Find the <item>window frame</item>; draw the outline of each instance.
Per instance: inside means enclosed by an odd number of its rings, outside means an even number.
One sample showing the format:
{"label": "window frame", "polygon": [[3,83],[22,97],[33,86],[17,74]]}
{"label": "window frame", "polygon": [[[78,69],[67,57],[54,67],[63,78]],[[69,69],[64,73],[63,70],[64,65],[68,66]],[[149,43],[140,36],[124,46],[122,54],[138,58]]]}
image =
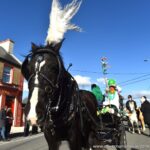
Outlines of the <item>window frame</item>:
{"label": "window frame", "polygon": [[[4,64],[3,71],[2,82],[8,84],[12,84],[13,76],[13,67],[12,66],[8,64]],[[10,68],[10,73],[8,74],[9,76],[9,82],[6,82],[4,79],[5,74],[6,75],[5,69],[6,67]]]}

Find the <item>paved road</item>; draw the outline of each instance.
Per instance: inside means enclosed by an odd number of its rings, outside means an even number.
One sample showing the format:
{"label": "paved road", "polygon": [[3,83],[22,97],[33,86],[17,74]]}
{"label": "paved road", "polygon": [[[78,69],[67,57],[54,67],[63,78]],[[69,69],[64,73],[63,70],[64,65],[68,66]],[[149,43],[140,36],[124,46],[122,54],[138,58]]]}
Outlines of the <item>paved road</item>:
{"label": "paved road", "polygon": [[127,134],[127,140],[128,144],[127,142],[128,146],[127,144],[128,150],[150,150],[150,137],[148,136],[149,134],[149,129],[146,129],[146,131],[140,135],[136,133],[134,134],[127,132],[126,136]]}
{"label": "paved road", "polygon": [[[42,133],[39,134],[27,137],[20,137],[14,138],[10,141],[6,142],[0,142],[0,150],[48,150],[48,147],[46,142]],[[128,141],[127,149],[130,150],[150,150],[150,137],[147,136],[148,132],[148,129],[146,129],[145,135],[141,134],[141,135],[134,133],[136,134],[132,134],[128,132],[127,133],[127,143]],[[67,146],[66,142],[62,142],[62,144],[60,148],[60,150],[68,150],[68,146]],[[106,146],[108,150],[115,150],[115,148],[110,146]]]}
{"label": "paved road", "polygon": [[[9,140],[11,141],[3,142],[1,140],[0,145],[0,150],[48,150],[48,147],[43,134],[41,133],[39,134],[26,137],[18,137],[14,139]],[[68,147],[67,142],[64,141],[64,143],[63,141],[60,147],[60,150],[69,150]]]}

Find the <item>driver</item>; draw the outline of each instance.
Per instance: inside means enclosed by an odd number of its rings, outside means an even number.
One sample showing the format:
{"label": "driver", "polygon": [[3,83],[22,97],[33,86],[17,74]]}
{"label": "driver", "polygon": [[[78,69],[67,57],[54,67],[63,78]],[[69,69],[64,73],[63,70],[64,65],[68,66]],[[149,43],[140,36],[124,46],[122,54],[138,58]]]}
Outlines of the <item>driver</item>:
{"label": "driver", "polygon": [[114,108],[118,113],[120,105],[119,96],[116,85],[116,81],[112,79],[109,79],[108,82],[108,89],[106,89],[105,101],[103,103],[104,106],[107,105],[109,106],[110,104],[112,108]]}

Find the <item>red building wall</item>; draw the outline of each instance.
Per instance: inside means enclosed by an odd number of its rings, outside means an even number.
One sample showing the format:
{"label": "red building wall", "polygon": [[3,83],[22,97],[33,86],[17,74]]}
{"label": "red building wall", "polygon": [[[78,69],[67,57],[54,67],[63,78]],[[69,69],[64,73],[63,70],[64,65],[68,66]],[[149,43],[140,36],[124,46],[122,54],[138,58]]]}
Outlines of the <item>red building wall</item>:
{"label": "red building wall", "polygon": [[[12,66],[13,69],[11,77],[12,77],[12,83],[3,83],[1,78],[0,80],[0,96],[1,94],[0,107],[2,108],[6,106],[11,108],[13,113],[14,120],[13,122],[13,126],[22,126],[22,101],[23,85],[23,81],[24,79],[21,73],[21,70]],[[2,63],[1,61],[0,63]],[[0,69],[2,69],[1,67]]]}

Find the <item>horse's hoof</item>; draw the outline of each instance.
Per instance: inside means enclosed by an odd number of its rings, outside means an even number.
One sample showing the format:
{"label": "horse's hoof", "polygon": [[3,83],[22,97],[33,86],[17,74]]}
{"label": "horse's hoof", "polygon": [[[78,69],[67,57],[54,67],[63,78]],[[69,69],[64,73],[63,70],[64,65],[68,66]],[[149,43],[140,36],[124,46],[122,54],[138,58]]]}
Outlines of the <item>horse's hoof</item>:
{"label": "horse's hoof", "polygon": [[143,128],[142,131],[145,131],[146,129],[147,128]]}
{"label": "horse's hoof", "polygon": [[141,131],[138,131],[138,134],[141,134]]}
{"label": "horse's hoof", "polygon": [[133,131],[130,133],[134,134],[136,132]]}

